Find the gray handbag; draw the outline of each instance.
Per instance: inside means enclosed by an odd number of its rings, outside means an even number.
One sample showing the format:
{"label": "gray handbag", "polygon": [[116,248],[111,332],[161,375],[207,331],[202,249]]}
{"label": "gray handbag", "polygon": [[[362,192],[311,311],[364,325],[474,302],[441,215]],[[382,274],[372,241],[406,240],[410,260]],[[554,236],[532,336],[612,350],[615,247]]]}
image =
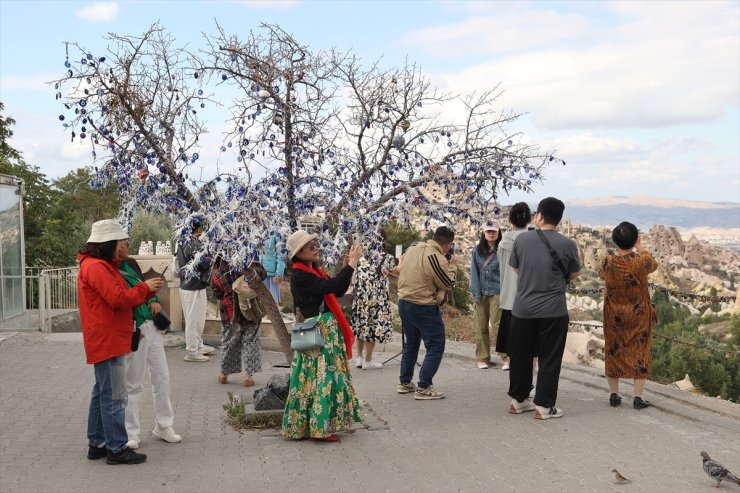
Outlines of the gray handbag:
{"label": "gray handbag", "polygon": [[324,347],[324,341],[321,332],[319,322],[319,317],[315,317],[303,322],[294,324],[291,328],[291,350],[302,352]]}

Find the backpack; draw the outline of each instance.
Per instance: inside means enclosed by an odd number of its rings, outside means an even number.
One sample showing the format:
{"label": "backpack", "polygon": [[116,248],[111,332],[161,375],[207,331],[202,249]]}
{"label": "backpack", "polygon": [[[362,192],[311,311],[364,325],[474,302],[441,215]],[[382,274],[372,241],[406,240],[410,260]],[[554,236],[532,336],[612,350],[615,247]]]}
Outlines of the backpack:
{"label": "backpack", "polygon": [[262,303],[258,298],[257,292],[246,282],[243,275],[240,275],[232,285],[233,292],[237,295],[238,301],[236,304],[243,315],[248,321],[257,322],[261,321],[266,314],[266,310]]}

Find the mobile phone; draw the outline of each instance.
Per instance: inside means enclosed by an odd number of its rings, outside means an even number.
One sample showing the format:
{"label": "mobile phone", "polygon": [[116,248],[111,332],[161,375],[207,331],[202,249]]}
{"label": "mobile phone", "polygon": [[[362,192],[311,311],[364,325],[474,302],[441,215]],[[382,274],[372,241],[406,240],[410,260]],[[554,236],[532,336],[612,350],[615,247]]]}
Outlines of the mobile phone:
{"label": "mobile phone", "polygon": [[353,243],[355,243],[361,245],[362,241],[362,237],[359,233],[355,233],[354,235],[353,233]]}
{"label": "mobile phone", "polygon": [[165,274],[169,266],[169,265],[170,264],[166,265],[164,269],[160,275],[161,278],[164,279],[165,279]]}
{"label": "mobile phone", "polygon": [[449,262],[454,255],[455,251],[454,245],[454,241],[450,246],[450,247],[445,256]]}

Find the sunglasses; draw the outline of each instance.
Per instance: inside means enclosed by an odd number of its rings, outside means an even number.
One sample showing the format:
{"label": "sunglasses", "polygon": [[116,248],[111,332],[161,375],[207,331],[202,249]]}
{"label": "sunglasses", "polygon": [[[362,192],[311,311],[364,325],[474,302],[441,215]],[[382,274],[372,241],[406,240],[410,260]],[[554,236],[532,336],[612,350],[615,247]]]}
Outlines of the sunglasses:
{"label": "sunglasses", "polygon": [[319,243],[317,242],[310,242],[304,247],[313,250],[319,250],[320,248]]}

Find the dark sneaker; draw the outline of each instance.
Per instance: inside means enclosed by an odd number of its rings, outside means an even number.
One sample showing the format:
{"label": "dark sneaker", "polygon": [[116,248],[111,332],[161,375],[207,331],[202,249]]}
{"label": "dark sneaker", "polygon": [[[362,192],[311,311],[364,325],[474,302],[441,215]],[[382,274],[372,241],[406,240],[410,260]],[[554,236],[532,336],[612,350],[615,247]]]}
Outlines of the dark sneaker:
{"label": "dark sneaker", "polygon": [[615,393],[611,393],[610,396],[609,402],[612,407],[616,407],[620,405],[622,400],[620,395],[619,397],[619,395]]}
{"label": "dark sneaker", "polygon": [[407,382],[409,383],[399,383],[397,386],[397,392],[401,394],[405,394],[414,392],[416,390],[416,386],[411,382]]}
{"label": "dark sneaker", "polygon": [[108,452],[107,457],[106,463],[111,465],[126,464],[137,464],[145,462],[147,457],[145,454],[138,453],[127,447],[120,452],[116,453]]}
{"label": "dark sneaker", "polygon": [[445,394],[441,392],[434,390],[433,386],[428,386],[430,387],[424,388],[417,387],[414,396],[415,400],[435,400],[444,398]]}
{"label": "dark sneaker", "polygon": [[639,397],[634,397],[633,401],[633,405],[634,409],[638,410],[646,408],[651,406],[652,405],[650,402]]}
{"label": "dark sneaker", "polygon": [[107,456],[107,448],[103,447],[95,447],[89,446],[87,456],[88,460],[96,460],[101,459]]}
{"label": "dark sneaker", "polygon": [[563,416],[563,410],[555,407],[545,408],[547,407],[536,406],[535,413],[535,419],[543,420],[553,418],[558,418]]}

